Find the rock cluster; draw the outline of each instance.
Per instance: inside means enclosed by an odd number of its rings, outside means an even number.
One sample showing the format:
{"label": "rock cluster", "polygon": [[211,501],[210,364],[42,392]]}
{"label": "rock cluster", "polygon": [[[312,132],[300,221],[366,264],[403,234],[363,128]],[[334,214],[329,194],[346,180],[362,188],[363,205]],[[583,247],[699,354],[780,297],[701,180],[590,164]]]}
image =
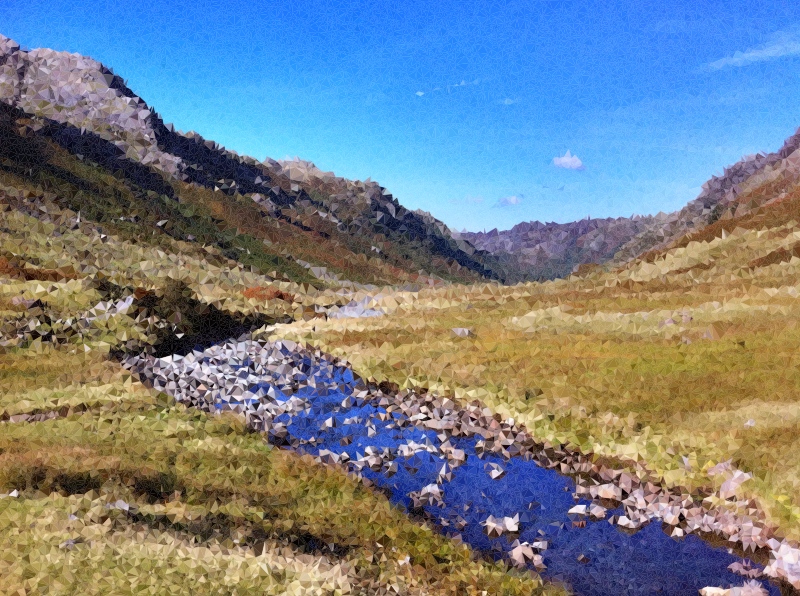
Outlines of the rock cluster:
{"label": "rock cluster", "polygon": [[761,585],[756,582],[748,582],[741,586],[730,588],[707,587],[700,590],[700,596],[766,596],[767,593]]}
{"label": "rock cluster", "polygon": [[524,567],[531,563],[539,570],[545,569],[542,556],[535,551],[546,549],[546,542],[543,543],[538,541],[533,543],[523,542],[516,540],[512,544],[512,549],[510,554],[510,558],[513,564],[518,567]]}
{"label": "rock cluster", "polygon": [[490,514],[486,520],[480,523],[484,528],[484,532],[491,538],[499,537],[508,533],[514,534],[519,532],[519,514],[514,515],[516,516],[510,517],[496,518]]}

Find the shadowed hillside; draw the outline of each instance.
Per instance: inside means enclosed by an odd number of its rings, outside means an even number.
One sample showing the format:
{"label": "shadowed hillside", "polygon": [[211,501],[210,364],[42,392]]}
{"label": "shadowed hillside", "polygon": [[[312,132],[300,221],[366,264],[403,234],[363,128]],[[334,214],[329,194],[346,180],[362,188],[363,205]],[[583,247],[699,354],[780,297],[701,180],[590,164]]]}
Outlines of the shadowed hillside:
{"label": "shadowed hillside", "polygon": [[[208,190],[204,197],[246,197],[251,205],[236,218],[222,209],[215,213],[218,223],[235,230],[244,219],[268,219],[276,229],[284,227],[277,242],[287,235],[302,238],[301,231],[325,246],[329,258],[301,258],[310,275],[321,280],[353,280],[360,276],[376,284],[434,279],[471,282],[482,278],[516,282],[520,276],[486,253],[454,241],[440,221],[430,221],[402,207],[384,188],[371,181],[352,181],[320,171],[305,162],[258,161],[225,149],[193,132],[183,133],[167,124],[114,73],[96,61],[78,55],[44,49],[22,52],[14,42],[0,37],[0,101],[19,110],[14,117],[30,119],[25,133],[48,141],[147,193],[153,193],[155,202],[174,200],[182,203],[189,189]],[[301,257],[291,249],[281,256]],[[163,227],[176,224],[169,216]],[[383,271],[370,271],[372,263]],[[367,264],[348,263],[354,258]]]}

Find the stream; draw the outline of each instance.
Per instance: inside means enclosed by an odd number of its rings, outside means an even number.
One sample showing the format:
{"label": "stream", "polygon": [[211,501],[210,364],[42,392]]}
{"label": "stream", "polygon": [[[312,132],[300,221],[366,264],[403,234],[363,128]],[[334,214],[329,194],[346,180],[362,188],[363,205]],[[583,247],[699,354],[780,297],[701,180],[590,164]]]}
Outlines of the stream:
{"label": "stream", "polygon": [[[180,400],[206,409],[233,410],[243,414],[251,426],[268,434],[270,442],[315,456],[320,462],[345,464],[350,472],[383,492],[393,503],[432,521],[443,533],[497,560],[512,557],[549,580],[563,583],[579,596],[653,595],[696,596],[702,587],[737,587],[749,582],[747,593],[780,596],[779,588],[762,578],[748,580],[727,568],[742,559],[725,548],[714,547],[690,533],[680,538],[669,537],[657,518],[635,530],[626,530],[613,523],[626,512],[622,507],[605,510],[592,500],[576,495],[576,481],[525,456],[505,457],[486,451],[479,436],[428,428],[420,422],[424,415],[409,416],[390,405],[395,402],[375,387],[367,387],[355,374],[328,355],[303,349],[292,342],[233,342],[183,356],[130,358],[126,363],[143,381]],[[441,407],[436,415],[447,418]]]}

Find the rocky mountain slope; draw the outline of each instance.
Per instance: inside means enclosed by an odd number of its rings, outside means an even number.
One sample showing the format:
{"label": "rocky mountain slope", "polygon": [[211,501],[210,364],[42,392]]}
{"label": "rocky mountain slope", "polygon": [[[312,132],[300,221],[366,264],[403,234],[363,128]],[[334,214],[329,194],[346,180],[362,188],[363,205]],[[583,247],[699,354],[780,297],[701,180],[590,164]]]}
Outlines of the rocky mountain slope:
{"label": "rocky mountain slope", "polygon": [[665,217],[637,216],[633,218],[586,219],[565,224],[533,222],[523,222],[506,231],[492,230],[488,232],[455,232],[454,236],[491,253],[527,272],[535,279],[553,279],[568,276],[576,265],[592,263],[603,263],[611,259],[619,248],[640,234],[664,221]]}
{"label": "rocky mountain slope", "polygon": [[[512,263],[535,279],[553,279],[566,276],[583,265],[596,264],[614,267],[628,263],[651,251],[661,252],[686,235],[695,233],[716,222],[744,215],[761,206],[765,200],[779,201],[786,196],[786,189],[800,176],[800,128],[777,152],[744,156],[740,161],[725,169],[721,176],[714,176],[704,184],[700,195],[678,211],[668,214],[600,219],[587,219],[564,224],[533,222],[524,222],[504,231],[453,233],[454,237],[465,240],[479,249],[488,251],[505,262]],[[750,191],[766,182],[772,182],[772,187],[759,198]]]}
{"label": "rocky mountain slope", "polygon": [[[35,138],[49,146],[57,146],[78,159],[135,186],[153,203],[152,209],[164,211],[170,201],[181,203],[187,189],[211,190],[210,198],[245,197],[251,201],[246,214],[253,224],[263,219],[282,231],[268,239],[250,232],[258,241],[282,245],[287,236],[293,236],[299,244],[320,244],[326,248],[315,255],[304,255],[290,243],[265,251],[283,261],[289,259],[307,270],[308,276],[320,282],[346,280],[376,283],[495,280],[518,281],[521,275],[489,254],[452,238],[444,225],[408,210],[374,181],[351,181],[320,170],[309,162],[259,161],[226,149],[194,132],[177,131],[126,86],[122,79],[97,61],[75,54],[44,49],[24,51],[10,39],[0,36],[0,104],[13,133],[3,144],[20,143],[14,136]],[[195,243],[198,235],[185,233],[176,213],[165,211],[159,228],[176,238]],[[241,231],[245,223],[240,214],[223,212],[212,215],[218,227]],[[38,169],[25,175],[39,175],[49,158],[30,152],[28,158]],[[242,261],[230,247],[220,246],[235,260]],[[5,154],[7,160],[26,154],[16,150]],[[105,213],[95,210],[94,217],[105,222]]]}
{"label": "rocky mountain slope", "polygon": [[[675,213],[612,219],[587,219],[566,224],[526,222],[505,231],[455,233],[427,213],[409,211],[376,182],[348,180],[323,171],[309,161],[259,161],[224,148],[194,132],[182,133],[166,123],[111,70],[88,57],[45,49],[24,51],[9,38],[0,37],[0,192],[8,205],[13,197],[16,210],[31,211],[41,221],[58,212],[64,221],[79,217],[99,233],[119,241],[156,245],[178,241],[182,251],[198,251],[202,259],[241,266],[275,278],[321,287],[352,283],[373,285],[494,280],[503,283],[560,278],[596,265],[620,266],[646,253],[665,249],[686,234],[696,234],[718,220],[741,215],[785,192],[800,174],[790,159],[800,145],[800,135],[791,136],[777,153],[748,156],[708,181],[697,198]],[[7,248],[0,258],[32,266],[41,257]],[[87,264],[75,256],[70,266],[79,269]],[[744,192],[765,184],[770,188],[761,193]]]}

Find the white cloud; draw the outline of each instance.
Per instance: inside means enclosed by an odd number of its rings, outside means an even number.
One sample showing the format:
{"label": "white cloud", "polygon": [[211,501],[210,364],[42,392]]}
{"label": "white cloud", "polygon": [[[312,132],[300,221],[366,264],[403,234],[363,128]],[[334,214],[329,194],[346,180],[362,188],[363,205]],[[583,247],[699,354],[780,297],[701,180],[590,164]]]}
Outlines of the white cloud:
{"label": "white cloud", "polygon": [[475,86],[490,80],[487,76],[483,78],[480,78],[470,81],[463,80],[459,83],[448,85],[444,87],[436,87],[428,91],[417,91],[415,95],[420,96],[427,94],[425,93],[430,93],[444,89],[448,93],[450,93],[450,90],[458,87],[471,86]]}
{"label": "white cloud", "polygon": [[566,153],[563,157],[557,157],[553,158],[552,164],[557,167],[576,170],[584,170],[585,168],[582,161],[576,155],[571,155],[568,149]]}
{"label": "white cloud", "polygon": [[796,28],[793,32],[779,31],[772,34],[767,42],[756,47],[748,49],[744,52],[738,51],[731,55],[705,65],[708,69],[717,70],[727,67],[735,67],[744,66],[758,62],[773,60],[784,56],[800,54],[800,32]]}
{"label": "white cloud", "polygon": [[520,194],[512,196],[500,198],[494,206],[497,207],[507,207],[521,204],[524,195]]}

